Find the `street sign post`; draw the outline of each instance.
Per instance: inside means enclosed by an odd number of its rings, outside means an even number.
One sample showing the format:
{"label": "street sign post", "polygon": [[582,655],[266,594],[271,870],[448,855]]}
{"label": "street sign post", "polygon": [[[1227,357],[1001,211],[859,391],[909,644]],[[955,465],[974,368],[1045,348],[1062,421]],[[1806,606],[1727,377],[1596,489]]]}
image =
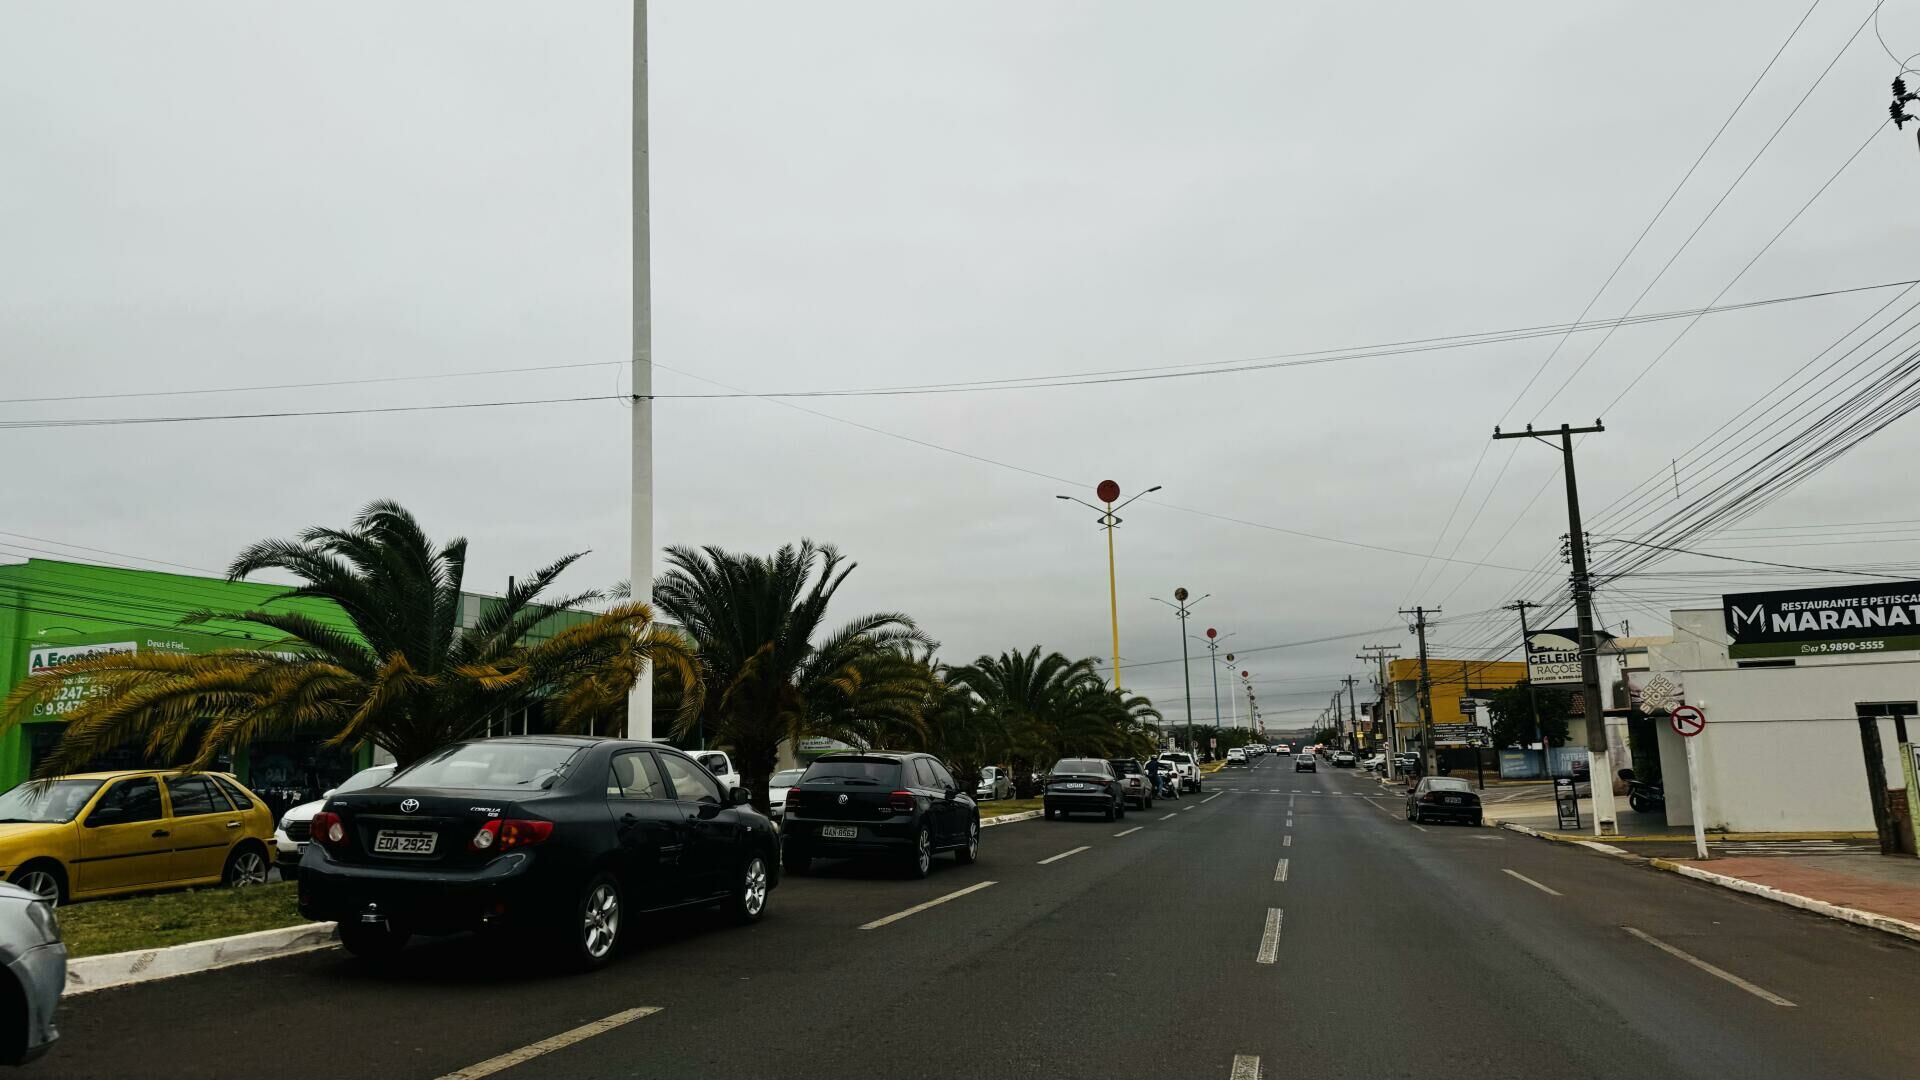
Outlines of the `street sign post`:
{"label": "street sign post", "polygon": [[1683,738],[1688,772],[1689,798],[1697,858],[1704,861],[1709,858],[1704,833],[1704,815],[1699,774],[1697,738],[1706,728],[1706,719],[1703,710],[1694,705],[1677,705],[1670,712],[1669,723],[1673,730]]}
{"label": "street sign post", "polygon": [[1573,777],[1554,777],[1553,786],[1559,828],[1578,830],[1581,826],[1581,821],[1576,787]]}

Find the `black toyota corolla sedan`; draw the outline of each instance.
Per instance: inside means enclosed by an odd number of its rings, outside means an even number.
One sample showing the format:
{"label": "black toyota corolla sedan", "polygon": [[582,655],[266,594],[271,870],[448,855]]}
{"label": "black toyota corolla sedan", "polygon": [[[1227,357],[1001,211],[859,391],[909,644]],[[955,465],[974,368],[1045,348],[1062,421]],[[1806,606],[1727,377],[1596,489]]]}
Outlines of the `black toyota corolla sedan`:
{"label": "black toyota corolla sedan", "polygon": [[595,967],[611,958],[629,920],[639,911],[722,903],[743,923],[758,920],[778,879],[779,837],[774,825],[748,807],[744,789],[727,790],[693,759],[664,744],[568,736],[486,738],[451,745],[415,763],[378,788],[334,795],[314,818],[299,874],[299,909],[309,919],[337,922],[342,945],[357,955],[379,957],[397,952],[411,935],[497,928],[535,932],[575,967]]}

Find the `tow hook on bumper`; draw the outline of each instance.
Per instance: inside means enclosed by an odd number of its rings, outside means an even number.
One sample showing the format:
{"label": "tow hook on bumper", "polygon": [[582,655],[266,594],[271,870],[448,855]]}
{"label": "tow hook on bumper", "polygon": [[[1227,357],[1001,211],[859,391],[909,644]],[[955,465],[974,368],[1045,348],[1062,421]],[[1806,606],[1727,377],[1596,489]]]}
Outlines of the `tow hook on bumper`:
{"label": "tow hook on bumper", "polygon": [[388,920],[380,913],[376,902],[369,902],[361,913],[359,919],[360,923],[366,925],[375,925],[386,928]]}

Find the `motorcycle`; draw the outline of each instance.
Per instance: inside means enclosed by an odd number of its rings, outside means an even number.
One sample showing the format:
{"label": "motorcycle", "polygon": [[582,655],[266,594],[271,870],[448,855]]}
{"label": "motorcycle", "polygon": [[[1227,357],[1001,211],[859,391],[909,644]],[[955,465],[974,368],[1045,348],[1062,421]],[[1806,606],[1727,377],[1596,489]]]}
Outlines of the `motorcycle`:
{"label": "motorcycle", "polygon": [[1648,813],[1661,810],[1665,808],[1664,790],[1661,784],[1638,780],[1632,768],[1623,768],[1618,771],[1619,778],[1627,784],[1629,802],[1632,809],[1638,812]]}

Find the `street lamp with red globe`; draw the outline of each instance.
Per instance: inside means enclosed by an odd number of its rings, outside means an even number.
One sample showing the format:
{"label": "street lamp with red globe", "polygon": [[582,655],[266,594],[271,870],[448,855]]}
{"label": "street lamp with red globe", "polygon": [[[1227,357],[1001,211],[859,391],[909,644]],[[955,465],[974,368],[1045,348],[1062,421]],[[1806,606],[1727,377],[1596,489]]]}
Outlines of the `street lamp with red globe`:
{"label": "street lamp with red globe", "polygon": [[1122,522],[1116,512],[1145,495],[1161,490],[1161,485],[1156,485],[1114,506],[1121,494],[1120,486],[1114,480],[1103,480],[1096,486],[1095,493],[1103,508],[1069,495],[1056,495],[1058,499],[1072,502],[1095,510],[1098,515],[1097,520],[1106,533],[1109,559],[1110,620],[1112,643],[1113,686],[1117,690],[1121,688],[1120,653],[1117,614],[1117,580],[1115,568],[1113,530]]}

